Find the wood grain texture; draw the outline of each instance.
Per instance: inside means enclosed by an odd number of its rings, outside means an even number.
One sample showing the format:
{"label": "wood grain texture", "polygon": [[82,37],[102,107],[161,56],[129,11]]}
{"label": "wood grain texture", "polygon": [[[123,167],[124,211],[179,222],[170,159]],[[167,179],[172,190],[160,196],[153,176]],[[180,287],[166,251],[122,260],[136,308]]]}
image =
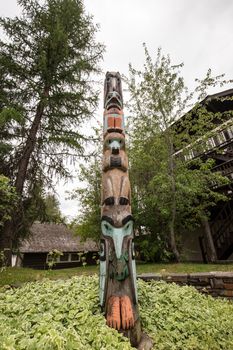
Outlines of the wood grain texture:
{"label": "wood grain texture", "polygon": [[114,328],[129,338],[132,346],[139,346],[142,339],[142,334],[137,301],[136,270],[133,240],[134,236],[133,227],[133,218],[131,212],[131,191],[128,173],[128,158],[125,149],[125,138],[123,104],[120,74],[113,72],[108,72],[105,79],[104,104],[105,109],[104,114],[103,146],[102,175],[101,214],[101,242],[100,265],[100,300],[102,308],[105,314],[108,326]]}

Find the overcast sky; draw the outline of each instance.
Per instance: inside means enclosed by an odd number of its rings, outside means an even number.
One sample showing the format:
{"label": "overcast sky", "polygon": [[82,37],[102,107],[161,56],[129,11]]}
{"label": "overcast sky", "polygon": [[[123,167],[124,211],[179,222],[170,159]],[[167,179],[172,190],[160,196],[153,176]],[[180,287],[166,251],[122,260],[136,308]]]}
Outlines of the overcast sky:
{"label": "overcast sky", "polygon": [[[128,64],[132,63],[134,67],[141,68],[144,62],[144,55],[142,43],[146,43],[151,55],[156,54],[157,48],[161,46],[164,54],[169,53],[174,64],[184,62],[183,74],[187,85],[192,88],[194,79],[203,77],[209,67],[215,75],[226,73],[227,78],[233,78],[233,65],[232,61],[233,45],[232,35],[233,31],[233,0],[107,0],[84,0],[87,12],[94,16],[94,22],[100,24],[100,30],[96,38],[106,45],[106,51],[102,65],[104,71],[110,70],[128,74]],[[70,201],[65,201],[65,189],[71,189],[77,185],[77,181],[58,188],[62,210],[64,214],[71,217],[77,214],[78,202]],[[16,0],[0,0],[0,16],[14,16],[20,13]],[[99,117],[102,121],[102,115],[99,109]],[[103,98],[101,94],[100,99],[100,106]]]}

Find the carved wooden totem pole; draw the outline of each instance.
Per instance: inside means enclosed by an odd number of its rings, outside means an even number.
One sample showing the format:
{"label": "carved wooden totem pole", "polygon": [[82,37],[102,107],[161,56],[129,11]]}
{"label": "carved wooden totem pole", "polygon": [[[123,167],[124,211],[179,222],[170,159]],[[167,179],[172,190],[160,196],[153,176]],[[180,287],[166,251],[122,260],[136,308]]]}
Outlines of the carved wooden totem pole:
{"label": "carved wooden totem pole", "polygon": [[131,212],[131,203],[130,184],[128,174],[128,159],[125,150],[125,136],[121,79],[120,74],[113,72],[107,72],[105,80],[104,93],[104,128],[103,165],[101,211],[101,232],[102,230],[100,245],[100,303],[105,313],[107,325],[118,330],[130,339],[132,346],[138,346],[141,340],[141,328],[137,303],[136,271],[133,238],[133,220]]}

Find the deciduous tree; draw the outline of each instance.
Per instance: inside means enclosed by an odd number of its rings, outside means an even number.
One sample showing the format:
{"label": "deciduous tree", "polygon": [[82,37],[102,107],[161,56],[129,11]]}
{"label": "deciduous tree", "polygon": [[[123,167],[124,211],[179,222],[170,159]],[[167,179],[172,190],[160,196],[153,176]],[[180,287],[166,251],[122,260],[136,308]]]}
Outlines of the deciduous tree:
{"label": "deciduous tree", "polygon": [[[213,184],[218,185],[228,182],[219,173],[212,173],[213,161],[197,158],[191,161],[185,161],[185,157],[201,137],[204,143],[209,134],[215,127],[215,113],[209,113],[204,105],[199,102],[206,96],[209,87],[224,85],[224,76],[212,77],[210,69],[203,80],[199,81],[195,90],[190,93],[186,87],[180,72],[182,65],[172,65],[169,56],[164,56],[159,48],[155,63],[144,45],[146,59],[143,70],[136,70],[130,64],[129,75],[127,81],[131,97],[129,105],[131,115],[128,119],[130,132],[130,168],[134,207],[133,211],[138,221],[138,229],[150,234],[148,239],[161,246],[161,241],[169,243],[164,245],[164,251],[171,250],[176,261],[180,261],[180,255],[178,243],[179,232],[186,229],[190,230],[200,225],[200,221],[208,216],[209,208],[226,197],[213,189]],[[197,117],[193,122],[192,115],[188,111],[192,105],[195,109]],[[181,119],[178,125],[176,121],[186,113],[186,117]],[[176,154],[177,150],[182,150],[181,155]],[[195,98],[196,105],[192,104]]]}

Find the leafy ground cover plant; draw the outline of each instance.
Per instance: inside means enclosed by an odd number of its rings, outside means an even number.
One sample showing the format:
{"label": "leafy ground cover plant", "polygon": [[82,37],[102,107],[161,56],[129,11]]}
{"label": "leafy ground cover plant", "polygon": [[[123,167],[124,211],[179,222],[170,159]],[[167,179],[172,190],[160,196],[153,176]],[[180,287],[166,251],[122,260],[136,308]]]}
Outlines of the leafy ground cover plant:
{"label": "leafy ground cover plant", "polygon": [[[0,288],[0,350],[70,350],[74,349],[111,350],[123,350],[132,349],[128,341],[121,334],[105,325],[105,320],[98,307],[98,276],[80,276],[65,281],[61,280],[54,281],[46,280],[39,282],[25,284],[22,288],[12,289]],[[201,295],[191,287],[181,287],[163,282],[146,283],[139,280],[139,298],[142,320],[145,330],[154,340],[154,350],[178,349],[213,350],[221,349],[232,350],[233,346],[233,305],[226,301],[218,300]]]}
{"label": "leafy ground cover plant", "polygon": [[139,280],[139,297],[141,309],[140,313],[144,327],[155,343],[154,349],[159,350],[221,350],[219,349],[229,350],[233,350],[233,304],[226,300],[215,299],[210,296],[205,296],[196,291],[194,287],[184,286],[186,287],[180,287],[174,284],[168,284],[162,281],[147,283]]}

